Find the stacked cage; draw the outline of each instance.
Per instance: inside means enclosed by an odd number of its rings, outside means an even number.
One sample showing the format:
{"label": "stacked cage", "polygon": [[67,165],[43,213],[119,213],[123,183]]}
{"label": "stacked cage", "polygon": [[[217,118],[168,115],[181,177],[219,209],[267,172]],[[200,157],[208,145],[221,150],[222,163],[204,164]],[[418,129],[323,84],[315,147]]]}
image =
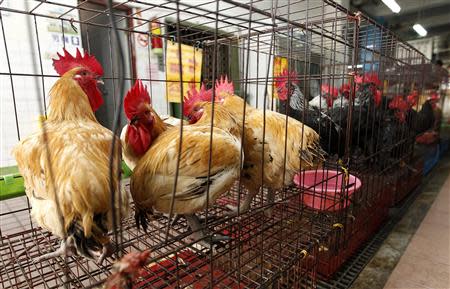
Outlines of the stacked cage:
{"label": "stacked cage", "polygon": [[[360,191],[352,197],[352,205],[343,224],[329,242],[331,250],[327,250],[319,261],[318,272],[327,279],[333,276],[342,264],[347,260],[368,240],[373,236],[388,217],[389,208],[399,203],[421,183],[423,160],[414,154],[415,137],[433,128],[433,112],[430,103],[418,105],[419,94],[422,98],[431,95],[424,83],[424,65],[428,62],[423,55],[410,46],[400,41],[394,34],[364,15],[355,15],[358,32],[354,38],[355,56],[354,65],[360,70],[373,73],[367,76],[369,81],[360,80],[356,75],[356,92],[354,96],[350,130],[352,134],[348,149],[350,166],[350,171],[361,178],[363,184]],[[357,100],[367,93],[373,100],[362,104]]]}
{"label": "stacked cage", "polygon": [[[108,236],[116,251],[101,264],[75,253],[42,260],[41,256],[57,249],[61,239],[42,228],[31,216],[33,209],[28,198],[35,198],[33,190],[17,170],[12,159],[1,180],[2,190],[1,263],[1,287],[26,288],[122,288],[111,283],[119,279],[136,288],[316,288],[317,273],[329,278],[346,259],[372,235],[387,216],[389,205],[405,196],[403,183],[416,178],[421,166],[414,163],[413,149],[418,110],[418,103],[401,106],[412,92],[424,93],[422,66],[427,62],[420,53],[398,40],[393,34],[360,13],[353,13],[331,1],[203,1],[195,5],[187,1],[122,1],[107,5],[100,1],[43,1],[0,1],[0,19],[4,45],[0,48],[5,60],[0,72],[3,93],[12,109],[6,120],[13,140],[7,150],[34,131],[46,131],[34,123],[38,117],[48,118],[49,91],[59,78],[52,69],[52,58],[65,49],[73,54],[77,47],[96,57],[103,67],[105,88],[102,92],[105,103],[95,114],[98,121],[118,135],[124,125],[133,126],[139,119],[122,115],[122,103],[127,90],[141,79],[150,96],[152,111],[160,116],[166,130],[174,130],[174,169],[166,198],[170,209],[157,213],[148,208],[152,216],[143,231],[142,201],[136,201],[134,187],[140,180],[125,156],[122,165],[122,186],[135,200],[129,216],[112,205],[113,227]],[[228,133],[238,140],[239,148],[225,148],[225,163],[235,150],[238,159],[237,172],[230,186],[218,196],[210,196],[216,187],[214,169],[222,163],[214,160],[217,133],[229,121],[216,112],[226,105],[228,97],[241,100],[227,112],[237,121]],[[201,116],[212,113],[205,123],[208,137],[205,146],[195,143],[185,150],[184,154],[199,153],[207,169],[194,177],[200,184],[195,188],[183,186],[183,140],[189,139],[189,129],[195,128],[199,110]],[[207,201],[200,211],[180,210],[177,203],[200,197]],[[126,272],[131,252],[146,252],[132,273]],[[119,156],[111,152],[110,181],[121,174],[113,164],[120,161]],[[193,104],[192,97],[207,90],[210,97]],[[199,217],[201,228],[191,227],[192,213]],[[119,190],[111,185],[112,204]],[[195,174],[195,161],[184,167]],[[162,150],[158,155],[170,155],[172,151]],[[24,22],[21,34],[14,29]],[[121,140],[126,157],[126,139]],[[123,266],[113,266],[121,257]]]}

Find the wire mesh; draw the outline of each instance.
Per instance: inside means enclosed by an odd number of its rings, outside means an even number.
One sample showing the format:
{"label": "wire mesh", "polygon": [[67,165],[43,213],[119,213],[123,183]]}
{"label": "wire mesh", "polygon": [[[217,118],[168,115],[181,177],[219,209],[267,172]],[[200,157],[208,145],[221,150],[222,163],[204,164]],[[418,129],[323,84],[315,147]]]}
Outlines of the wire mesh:
{"label": "wire mesh", "polygon": [[[150,249],[151,255],[139,277],[133,279],[134,288],[315,288],[317,272],[329,276],[344,261],[341,252],[362,243],[359,228],[375,228],[382,222],[394,191],[385,189],[409,172],[414,150],[414,137],[430,127],[418,127],[417,123],[431,123],[432,116],[424,110],[427,102],[417,100],[405,109],[396,103],[406,103],[414,90],[424,97],[432,90],[425,80],[427,59],[388,30],[360,13],[352,13],[335,2],[300,0],[274,1],[251,0],[247,1],[220,0],[200,1],[194,4],[189,1],[116,1],[109,8],[100,1],[72,1],[40,0],[24,3],[0,0],[0,14],[5,64],[0,66],[0,77],[13,112],[7,115],[14,144],[33,131],[32,118],[47,114],[48,94],[58,77],[51,66],[51,58],[64,47],[71,51],[80,46],[97,57],[105,72],[104,106],[95,113],[98,121],[107,128],[133,123],[116,113],[122,108],[123,88],[128,89],[138,79],[148,86],[153,108],[157,113],[183,118],[187,84],[200,83],[211,89],[223,74],[233,83],[235,96],[244,101],[230,113],[236,117],[235,136],[239,142],[238,178],[233,179],[233,186],[211,203],[218,144],[216,131],[224,127],[215,118],[222,103],[213,101],[208,130],[208,150],[203,152],[204,168],[196,177],[205,181],[200,185],[205,204],[200,213],[206,241],[218,233],[230,238],[211,248],[192,238],[188,222],[182,220],[174,224],[167,219],[176,214],[178,192],[191,189],[181,182],[183,139],[195,125],[178,121],[177,145],[165,148],[160,154],[169,154],[176,151],[174,181],[167,195],[171,208],[154,218],[145,233],[135,228],[136,219],[119,215],[113,238],[119,249],[118,257],[133,251]],[[61,240],[40,228],[30,216],[32,207],[28,204],[2,214],[2,218],[19,215],[26,218],[28,224],[18,230],[1,226],[1,282],[3,287],[24,288],[99,287],[113,272],[111,258],[102,265],[77,256],[36,261],[38,257],[57,248]],[[309,138],[308,126],[318,133],[326,158],[321,164],[308,165],[303,140]],[[28,46],[19,50],[16,25],[25,20]],[[184,63],[186,46],[194,54],[201,50],[201,65]],[[306,170],[313,173],[314,184],[300,188],[293,182],[303,183]],[[355,193],[350,189],[356,184],[346,182],[355,175],[363,184]],[[227,205],[237,205],[237,216],[229,216]],[[255,150],[260,154],[254,164],[247,161]],[[251,210],[244,212],[240,206],[255,195],[249,202]],[[288,128],[301,121],[301,128],[293,132]],[[289,137],[299,134],[298,143],[288,142]],[[377,75],[377,80],[367,81],[369,73]],[[132,210],[140,211],[141,202],[136,202]],[[281,79],[284,70],[295,72]],[[212,88],[212,100],[220,93]],[[271,121],[275,111],[277,128]],[[124,57],[116,48],[120,44]]]}

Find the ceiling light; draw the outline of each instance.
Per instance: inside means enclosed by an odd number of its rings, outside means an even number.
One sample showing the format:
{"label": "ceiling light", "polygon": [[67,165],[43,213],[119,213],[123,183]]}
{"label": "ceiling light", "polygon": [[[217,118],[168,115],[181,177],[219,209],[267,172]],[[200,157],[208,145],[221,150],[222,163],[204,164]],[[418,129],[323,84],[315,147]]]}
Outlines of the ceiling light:
{"label": "ceiling light", "polygon": [[[363,68],[363,64],[358,64],[357,63],[356,68]],[[350,69],[353,69],[353,66],[351,65],[346,68]]]}
{"label": "ceiling light", "polygon": [[394,0],[382,0],[382,1],[391,11],[395,13],[399,13],[401,9],[401,8],[398,3]]}
{"label": "ceiling light", "polygon": [[427,34],[427,30],[425,30],[425,28],[420,24],[415,24],[413,27],[414,30],[422,37],[426,36]]}

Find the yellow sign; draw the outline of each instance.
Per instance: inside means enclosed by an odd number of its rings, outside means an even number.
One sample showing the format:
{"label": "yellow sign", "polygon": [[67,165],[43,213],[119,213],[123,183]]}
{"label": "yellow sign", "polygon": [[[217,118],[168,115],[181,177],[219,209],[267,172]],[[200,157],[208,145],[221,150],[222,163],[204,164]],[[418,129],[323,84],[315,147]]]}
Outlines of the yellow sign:
{"label": "yellow sign", "polygon": [[[181,49],[183,88],[183,93],[185,96],[190,87],[192,82],[195,82],[196,88],[200,89],[202,58],[202,49],[197,48],[187,45],[181,44]],[[169,41],[167,43],[166,66],[166,73],[167,77],[166,88],[167,98],[169,102],[175,102],[179,103],[181,99],[180,86],[179,56],[178,51],[179,44],[175,42]]]}
{"label": "yellow sign", "polygon": [[[288,68],[288,59],[285,57],[275,56],[274,59],[273,75],[274,79],[275,80],[277,76],[280,76],[283,71],[284,70]],[[276,89],[274,88],[274,98],[278,98],[278,94]],[[272,85],[275,87],[275,83]]]}

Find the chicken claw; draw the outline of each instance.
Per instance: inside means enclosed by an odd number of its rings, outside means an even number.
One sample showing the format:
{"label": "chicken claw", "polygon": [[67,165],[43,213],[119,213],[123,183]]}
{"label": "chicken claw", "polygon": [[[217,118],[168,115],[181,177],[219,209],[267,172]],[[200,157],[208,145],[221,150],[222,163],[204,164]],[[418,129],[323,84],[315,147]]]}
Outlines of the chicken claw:
{"label": "chicken claw", "polygon": [[170,223],[171,228],[172,227],[177,224],[180,220],[182,216],[183,215],[178,214],[174,214],[173,218],[170,221],[169,219]]}
{"label": "chicken claw", "polygon": [[229,236],[227,236],[219,234],[215,234],[211,236],[208,235],[210,235],[206,229],[201,224],[199,219],[196,215],[192,214],[186,214],[188,215],[184,215],[188,224],[191,229],[192,233],[192,238],[197,241],[202,245],[206,247],[209,247],[216,244],[220,244],[223,241],[227,241],[231,239]]}
{"label": "chicken claw", "polygon": [[42,262],[42,261],[61,256],[71,256],[76,254],[76,249],[73,238],[69,238],[66,240],[62,240],[61,243],[60,247],[56,250],[52,252],[45,254],[34,259],[35,262]]}
{"label": "chicken claw", "polygon": [[108,244],[103,245],[101,253],[98,258],[97,260],[97,264],[100,265],[101,265],[106,258],[112,256],[112,255],[115,251],[115,246],[112,242],[106,243]]}

